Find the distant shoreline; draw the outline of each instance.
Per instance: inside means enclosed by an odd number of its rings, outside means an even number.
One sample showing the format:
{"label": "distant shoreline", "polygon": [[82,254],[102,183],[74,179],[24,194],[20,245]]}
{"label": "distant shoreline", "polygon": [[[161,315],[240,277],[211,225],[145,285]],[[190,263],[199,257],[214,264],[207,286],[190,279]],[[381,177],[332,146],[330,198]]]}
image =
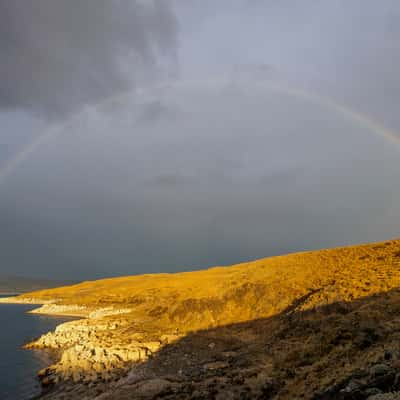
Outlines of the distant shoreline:
{"label": "distant shoreline", "polygon": [[[61,353],[55,349],[35,349],[35,352],[25,350],[25,346],[34,339],[46,334],[50,331],[53,331],[62,324],[76,319],[76,318],[60,316],[53,316],[56,318],[38,318],[28,313],[30,310],[38,306],[34,304],[19,303],[11,300],[17,296],[3,296],[11,293],[0,293],[0,315],[4,313],[7,316],[2,315],[2,321],[7,321],[8,316],[15,316],[15,320],[18,321],[18,325],[10,325],[18,330],[12,338],[18,338],[12,344],[12,348],[22,356],[21,360],[26,361],[28,356],[23,354],[31,354],[32,359],[35,359],[35,363],[26,367],[21,363],[21,368],[24,368],[24,373],[21,372],[21,376],[29,382],[26,384],[21,382],[24,391],[28,394],[27,396],[30,400],[37,399],[41,399],[47,390],[39,385],[40,381],[37,376],[38,370],[49,366],[59,361],[61,357]],[[10,366],[19,372],[19,365],[14,364],[14,358]],[[20,398],[18,388],[12,387],[13,393],[18,391],[16,398]],[[20,327],[25,327],[29,327],[29,333],[24,332],[24,328],[18,331]],[[11,302],[1,302],[2,298],[9,298]],[[3,398],[3,387],[0,390],[0,398]],[[9,326],[4,330],[9,330]],[[19,360],[17,355],[15,360]]]}

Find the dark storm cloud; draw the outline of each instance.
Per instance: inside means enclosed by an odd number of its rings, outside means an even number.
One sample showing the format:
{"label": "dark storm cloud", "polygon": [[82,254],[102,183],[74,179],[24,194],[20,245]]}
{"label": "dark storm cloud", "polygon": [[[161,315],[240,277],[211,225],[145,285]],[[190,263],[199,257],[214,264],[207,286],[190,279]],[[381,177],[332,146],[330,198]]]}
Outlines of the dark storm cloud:
{"label": "dark storm cloud", "polygon": [[177,25],[168,0],[141,1],[137,0],[37,0],[33,1],[17,0],[0,0],[0,109],[24,108],[51,117],[63,116],[81,108],[85,103],[95,103],[119,91],[131,88],[138,79],[148,79],[165,67],[172,68],[175,60]]}

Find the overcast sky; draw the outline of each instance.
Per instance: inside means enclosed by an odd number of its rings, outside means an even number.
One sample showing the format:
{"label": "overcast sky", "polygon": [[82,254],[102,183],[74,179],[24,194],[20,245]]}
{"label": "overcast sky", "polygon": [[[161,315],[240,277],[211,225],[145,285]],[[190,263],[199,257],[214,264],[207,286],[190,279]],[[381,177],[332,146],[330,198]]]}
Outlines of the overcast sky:
{"label": "overcast sky", "polygon": [[[400,3],[396,0],[339,0],[332,2],[309,0],[160,0],[156,1],[91,0],[0,0],[0,274],[61,279],[84,279],[149,272],[180,271],[239,262],[289,252],[398,237],[400,222],[400,79]],[[397,139],[389,140],[364,119],[351,117],[356,112],[386,127]]]}

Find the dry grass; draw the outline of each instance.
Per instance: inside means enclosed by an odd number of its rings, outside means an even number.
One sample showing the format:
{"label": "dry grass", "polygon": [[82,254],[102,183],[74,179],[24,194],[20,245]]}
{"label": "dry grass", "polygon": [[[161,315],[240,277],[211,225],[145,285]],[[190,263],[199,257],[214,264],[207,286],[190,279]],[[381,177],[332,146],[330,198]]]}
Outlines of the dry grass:
{"label": "dry grass", "polygon": [[[363,390],[379,387],[384,392],[400,390],[400,377],[396,378],[400,363],[398,345],[400,338],[400,239],[387,242],[279,256],[236,265],[186,273],[145,275],[86,282],[72,286],[36,292],[24,295],[45,300],[56,299],[58,303],[84,305],[94,309],[109,306],[132,309],[130,313],[104,318],[117,323],[118,327],[110,331],[96,332],[100,343],[109,346],[116,343],[122,346],[141,334],[147,340],[156,340],[165,334],[184,333],[178,340],[162,347],[147,361],[134,366],[131,376],[157,377],[168,381],[171,388],[163,394],[153,396],[164,400],[221,398],[244,399],[296,399],[323,400],[364,398],[350,392],[346,398],[341,391],[352,381],[359,382]],[[105,393],[105,400],[154,398],[148,393],[140,394],[141,383],[124,385],[112,388],[102,383],[89,390]],[[57,391],[62,399],[75,399],[79,390],[88,391],[86,386],[74,387],[67,396],[63,385]],[[374,377],[371,366],[384,362],[390,373],[378,378]],[[209,370],[204,366],[221,362],[227,366],[219,370]],[[398,356],[389,360],[385,359],[387,351]],[[45,398],[54,399],[55,391]],[[85,321],[90,327],[91,319]]]}
{"label": "dry grass", "polygon": [[392,240],[387,242],[293,254],[263,259],[227,267],[217,267],[200,271],[172,274],[156,274],[114,278],[82,283],[77,285],[30,293],[23,296],[44,299],[57,299],[59,303],[84,305],[95,308],[111,306],[132,308],[132,313],[126,317],[165,330],[178,328],[182,331],[195,330],[273,316],[285,310],[289,312],[305,310],[339,301],[347,302],[360,298],[387,291],[400,286],[400,240]]}

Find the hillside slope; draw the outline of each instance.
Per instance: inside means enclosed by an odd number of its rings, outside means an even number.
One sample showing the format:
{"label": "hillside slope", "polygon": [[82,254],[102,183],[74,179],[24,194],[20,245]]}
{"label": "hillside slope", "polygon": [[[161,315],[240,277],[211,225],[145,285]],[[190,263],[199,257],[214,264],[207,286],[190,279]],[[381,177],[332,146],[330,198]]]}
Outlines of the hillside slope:
{"label": "hillside slope", "polygon": [[75,282],[69,281],[54,280],[36,279],[23,277],[9,276],[4,276],[0,275],[0,294],[3,293],[15,294],[20,293],[29,292],[51,288],[63,285],[63,286],[72,284]]}
{"label": "hillside slope", "polygon": [[292,254],[258,260],[229,267],[219,267],[187,273],[142,275],[87,282],[72,286],[40,291],[20,296],[24,298],[32,297],[42,300],[57,300],[57,304],[74,304],[96,309],[100,307],[118,307],[132,309],[131,317],[156,323],[169,329],[173,327],[184,331],[188,330],[199,329],[274,315],[294,304],[296,300],[303,299],[296,309],[302,310],[338,301],[349,301],[400,286],[400,240],[387,241],[389,242]]}
{"label": "hillside slope", "polygon": [[400,389],[400,376],[396,370],[400,365],[400,320],[398,316],[400,309],[400,239],[387,242],[279,256],[227,267],[218,267],[207,270],[175,274],[144,275],[87,282],[68,287],[40,291],[20,296],[17,300],[47,303],[40,311],[47,313],[75,313],[89,318],[64,324],[55,332],[44,336],[30,346],[62,349],[62,360],[41,374],[44,384],[57,383],[50,398],[74,398],[80,390],[90,398],[100,395],[99,399],[130,398],[273,398],[282,399],[305,398],[311,399],[368,398],[380,392]]}

